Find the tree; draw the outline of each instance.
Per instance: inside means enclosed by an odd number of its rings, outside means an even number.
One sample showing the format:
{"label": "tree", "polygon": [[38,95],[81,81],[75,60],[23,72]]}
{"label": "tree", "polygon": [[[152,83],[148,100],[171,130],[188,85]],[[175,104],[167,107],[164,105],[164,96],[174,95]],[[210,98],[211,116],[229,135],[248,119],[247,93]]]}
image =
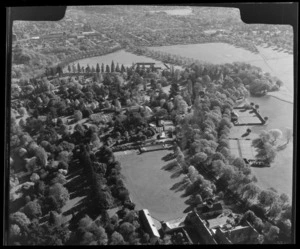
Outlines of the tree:
{"label": "tree", "polygon": [[281,80],[277,80],[276,83],[277,86],[280,87],[284,85],[284,84]]}
{"label": "tree", "polygon": [[40,147],[38,147],[34,149],[35,155],[37,159],[37,163],[41,165],[43,167],[45,167],[47,163],[47,159],[48,157],[46,151],[45,152],[44,148]]}
{"label": "tree", "polygon": [[67,182],[66,178],[63,174],[59,173],[56,175],[57,176],[53,178],[50,183],[52,184],[52,185],[56,183],[61,183],[59,184],[65,185]]}
{"label": "tree", "polygon": [[16,224],[12,224],[10,227],[9,234],[9,236],[12,241],[17,237],[21,235],[21,231],[20,227]]}
{"label": "tree", "polygon": [[31,218],[31,219],[40,217],[42,214],[41,207],[37,201],[31,201],[29,202],[25,205],[23,210],[24,212],[27,216],[27,217]]}
{"label": "tree", "polygon": [[[18,109],[19,114],[22,116],[26,115],[27,113],[27,111],[25,107],[22,107]],[[23,120],[23,119],[22,118],[22,120]]]}
{"label": "tree", "polygon": [[82,112],[78,110],[77,109],[74,113],[74,118],[76,121],[80,121],[82,118]]}
{"label": "tree", "polygon": [[102,62],[101,67],[101,73],[104,73],[104,64]]}
{"label": "tree", "polygon": [[110,246],[111,245],[124,245],[126,244],[122,235],[116,231],[115,230],[111,236]]}
{"label": "tree", "polygon": [[10,220],[11,224],[15,224],[17,225],[23,230],[27,228],[31,222],[29,218],[22,212],[18,211],[19,212],[16,212],[12,214],[10,214]]}
{"label": "tree", "polygon": [[122,236],[126,239],[124,240],[128,240],[131,233],[133,233],[135,231],[135,227],[130,223],[129,222],[125,222],[121,224],[119,228],[119,231],[121,235],[124,235]]}
{"label": "tree", "polygon": [[284,193],[282,193],[279,197],[281,203],[283,207],[288,204],[290,200],[288,195]]}
{"label": "tree", "polygon": [[148,233],[144,233],[142,237],[142,243],[146,244],[150,242],[150,235]]}
{"label": "tree", "polygon": [[265,207],[269,207],[273,205],[275,203],[276,199],[277,198],[276,193],[272,192],[274,191],[268,190],[262,190],[258,196],[258,199],[259,203]]}
{"label": "tree", "polygon": [[293,135],[292,133],[292,129],[288,128],[286,130],[286,134],[285,134],[287,141],[287,145],[289,143]]}
{"label": "tree", "polygon": [[173,83],[170,88],[170,92],[169,97],[170,99],[176,97],[174,96],[178,95],[180,90],[179,89],[179,85],[177,83]]}
{"label": "tree", "polygon": [[92,72],[91,71],[91,69],[88,63],[86,69],[85,67],[85,72],[88,73]]}
{"label": "tree", "polygon": [[289,219],[284,219],[286,220],[279,221],[277,224],[277,225],[281,232],[282,232],[289,237],[291,236],[291,226],[292,228],[291,220]]}
{"label": "tree", "polygon": [[80,73],[81,72],[81,68],[79,62],[77,65],[77,72]]}
{"label": "tree", "polygon": [[249,199],[254,199],[258,196],[260,192],[260,188],[253,183],[249,183],[247,184],[243,187],[241,191],[242,193],[242,198],[246,200]]}
{"label": "tree", "polygon": [[253,224],[252,222],[254,228],[259,232],[261,233],[263,229],[264,225],[262,221],[262,219],[261,219],[257,217],[256,217],[253,222]]}
{"label": "tree", "polygon": [[50,225],[55,226],[60,226],[62,223],[62,215],[59,214],[55,211],[50,211],[49,217],[49,221],[48,221]]}
{"label": "tree", "polygon": [[244,169],[246,166],[246,165],[243,159],[238,157],[239,158],[234,159],[234,162],[233,160],[232,165],[236,167],[240,170]]}
{"label": "tree", "polygon": [[33,173],[30,178],[31,181],[35,183],[38,181],[39,181],[40,178],[38,174],[37,173]]}
{"label": "tree", "polygon": [[120,67],[118,62],[115,70],[116,72],[120,72]]}
{"label": "tree", "polygon": [[277,226],[273,226],[273,224],[268,231],[269,232],[265,233],[265,238],[270,242],[275,242],[275,241],[278,237],[280,230]]}
{"label": "tree", "polygon": [[106,65],[106,73],[109,73],[110,71],[109,65]]}
{"label": "tree", "polygon": [[115,66],[114,61],[112,61],[111,66],[111,72],[115,72]]}
{"label": "tree", "polygon": [[70,196],[68,191],[63,185],[59,183],[56,183],[50,187],[49,190],[49,196],[53,196],[54,198],[58,203],[60,207],[63,207],[67,201],[68,201]]}
{"label": "tree", "polygon": [[100,68],[99,63],[97,63],[96,68],[96,72],[99,73],[101,72]]}
{"label": "tree", "polygon": [[281,214],[282,209],[279,202],[278,201],[274,201],[272,204],[271,208],[270,209],[267,214],[268,217],[272,219],[274,219],[279,216],[280,212]]}
{"label": "tree", "polygon": [[126,70],[123,64],[122,64],[121,68],[121,72],[124,73]]}
{"label": "tree", "polygon": [[282,131],[278,129],[271,129],[270,131],[269,129],[269,134],[271,135],[273,139],[272,144],[275,144],[277,139],[280,139],[282,136]]}

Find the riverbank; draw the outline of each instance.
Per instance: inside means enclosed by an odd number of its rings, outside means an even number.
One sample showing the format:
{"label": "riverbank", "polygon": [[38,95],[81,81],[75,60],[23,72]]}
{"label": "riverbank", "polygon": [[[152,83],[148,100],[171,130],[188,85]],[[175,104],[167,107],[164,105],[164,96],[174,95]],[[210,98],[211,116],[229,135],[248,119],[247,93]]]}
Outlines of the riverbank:
{"label": "riverbank", "polygon": [[283,101],[287,103],[292,104],[294,103],[294,99],[292,95],[284,91],[281,91],[281,90],[277,92],[271,92],[267,93],[267,95],[275,98],[279,100]]}

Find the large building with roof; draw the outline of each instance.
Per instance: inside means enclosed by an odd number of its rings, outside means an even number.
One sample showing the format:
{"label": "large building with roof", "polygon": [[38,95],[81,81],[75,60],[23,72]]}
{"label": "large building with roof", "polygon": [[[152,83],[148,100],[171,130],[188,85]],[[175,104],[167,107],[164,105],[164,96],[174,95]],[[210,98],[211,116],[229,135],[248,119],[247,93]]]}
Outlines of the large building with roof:
{"label": "large building with roof", "polygon": [[150,236],[150,240],[151,244],[154,244],[159,241],[158,240],[160,237],[160,235],[158,231],[150,214],[148,209],[143,209],[139,211],[139,217],[142,225],[145,230]]}
{"label": "large building with roof", "polygon": [[227,226],[220,227],[216,229],[215,236],[219,244],[253,244],[258,239],[259,233],[247,222],[247,226],[241,226],[241,225],[234,227],[228,224]]}

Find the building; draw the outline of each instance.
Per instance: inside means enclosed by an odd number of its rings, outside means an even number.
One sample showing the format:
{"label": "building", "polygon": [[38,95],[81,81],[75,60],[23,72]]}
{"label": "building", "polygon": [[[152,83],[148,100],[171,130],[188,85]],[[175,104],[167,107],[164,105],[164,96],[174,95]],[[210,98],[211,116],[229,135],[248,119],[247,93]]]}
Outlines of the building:
{"label": "building", "polygon": [[201,218],[197,212],[194,211],[189,213],[186,219],[186,222],[191,224],[194,228],[198,235],[201,239],[202,243],[207,244],[217,244],[216,240],[214,238],[212,231],[210,231],[206,225],[206,221],[202,219]]}
{"label": "building", "polygon": [[151,216],[150,215],[149,211],[147,209],[143,209],[139,211],[139,218],[141,222],[142,226],[145,230],[150,236],[150,243],[153,244],[154,244],[159,241],[158,240],[160,237],[160,235],[155,225]]}
{"label": "building", "polygon": [[207,228],[213,231],[214,233],[214,229],[221,227],[222,227],[227,224],[230,220],[231,219],[227,216],[222,216],[220,217],[219,217],[211,219],[206,220],[206,224]]}
{"label": "building", "polygon": [[223,207],[221,203],[219,202],[215,203],[207,201],[207,202],[197,206],[195,209],[195,213],[196,211],[200,216],[201,218],[206,219],[217,217],[218,215],[222,214],[223,210]]}
{"label": "building", "polygon": [[215,234],[216,240],[221,244],[252,244],[258,241],[257,238],[258,240],[259,233],[247,222],[246,226],[240,226],[233,227],[230,225],[225,226],[217,228]]}
{"label": "building", "polygon": [[184,244],[193,244],[193,242],[188,233],[184,227],[178,227],[174,228],[165,232],[165,234],[170,235],[172,243],[177,245]]}
{"label": "building", "polygon": [[13,43],[15,41],[17,41],[17,35],[14,33],[12,33],[12,39]]}
{"label": "building", "polygon": [[63,32],[60,32],[56,33],[51,33],[41,36],[42,39],[54,39],[61,38],[66,34]]}

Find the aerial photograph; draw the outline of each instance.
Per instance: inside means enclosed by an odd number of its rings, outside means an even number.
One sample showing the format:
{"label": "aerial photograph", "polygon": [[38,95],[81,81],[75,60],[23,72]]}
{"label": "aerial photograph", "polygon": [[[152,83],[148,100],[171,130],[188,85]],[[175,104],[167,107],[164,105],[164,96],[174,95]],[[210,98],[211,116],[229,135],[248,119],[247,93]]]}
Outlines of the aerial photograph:
{"label": "aerial photograph", "polygon": [[243,22],[239,8],[163,5],[99,5],[95,6],[68,6],[63,19],[56,21],[39,21],[17,20],[12,22],[12,40],[10,93],[7,154],[8,186],[7,245],[180,245],[203,244],[292,244],[295,226],[293,218],[294,116],[294,33],[292,25],[266,24],[262,23],[250,24]]}

